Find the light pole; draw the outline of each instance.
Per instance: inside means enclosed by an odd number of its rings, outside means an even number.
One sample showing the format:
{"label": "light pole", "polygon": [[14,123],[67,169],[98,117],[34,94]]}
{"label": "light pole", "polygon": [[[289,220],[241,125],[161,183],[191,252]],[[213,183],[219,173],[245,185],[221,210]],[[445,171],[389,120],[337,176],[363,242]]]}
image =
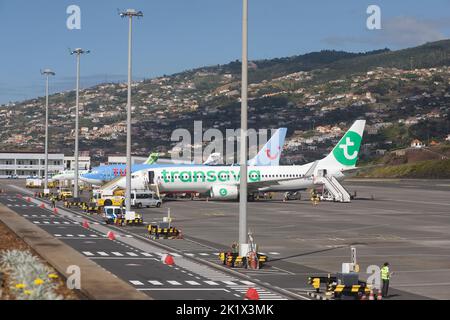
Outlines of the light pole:
{"label": "light pole", "polygon": [[89,50],[85,50],[78,48],[70,52],[71,55],[76,54],[77,67],[76,74],[76,101],[75,132],[75,150],[74,155],[75,159],[74,182],[74,190],[73,197],[78,199],[78,180],[79,158],[79,150],[78,152],[79,139],[78,135],[79,131],[79,92],[80,70],[80,57],[82,54],[86,54],[90,52]]}
{"label": "light pole", "polygon": [[242,48],[241,93],[241,120],[240,143],[240,183],[239,206],[239,256],[246,256],[248,249],[247,241],[248,237],[247,228],[247,149],[247,110],[248,108],[247,103],[248,81],[248,55],[247,51],[248,47],[248,42],[247,38],[248,34],[248,0],[243,0],[242,25]]}
{"label": "light pole", "polygon": [[118,13],[122,18],[127,17],[129,18],[128,46],[128,83],[127,106],[127,133],[126,156],[126,184],[125,203],[127,212],[131,210],[131,92],[132,70],[132,21],[133,17],[143,17],[143,13],[134,9],[127,9],[126,11]]}
{"label": "light pole", "polygon": [[54,73],[51,69],[43,69],[45,70],[41,71],[41,75],[44,75],[46,78],[46,97],[45,118],[45,172],[44,189],[44,193],[47,191],[48,187],[48,116],[49,94],[49,77],[55,75],[55,71]]}

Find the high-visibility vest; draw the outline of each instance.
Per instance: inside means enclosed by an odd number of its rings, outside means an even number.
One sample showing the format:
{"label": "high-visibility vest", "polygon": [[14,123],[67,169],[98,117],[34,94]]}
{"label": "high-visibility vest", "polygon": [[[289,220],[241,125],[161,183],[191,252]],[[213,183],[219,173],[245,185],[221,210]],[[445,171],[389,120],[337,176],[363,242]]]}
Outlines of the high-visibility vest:
{"label": "high-visibility vest", "polygon": [[387,266],[383,266],[381,269],[381,279],[384,280],[389,280],[390,275],[389,272],[389,267]]}

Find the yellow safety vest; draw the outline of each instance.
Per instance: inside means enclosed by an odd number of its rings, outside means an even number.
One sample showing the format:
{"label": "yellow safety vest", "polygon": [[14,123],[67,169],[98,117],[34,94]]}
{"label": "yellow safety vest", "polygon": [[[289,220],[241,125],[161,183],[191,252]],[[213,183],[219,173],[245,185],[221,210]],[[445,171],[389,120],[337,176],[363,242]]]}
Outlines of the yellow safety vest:
{"label": "yellow safety vest", "polygon": [[385,266],[384,265],[381,269],[381,279],[384,280],[389,280],[390,276],[389,271],[389,267]]}

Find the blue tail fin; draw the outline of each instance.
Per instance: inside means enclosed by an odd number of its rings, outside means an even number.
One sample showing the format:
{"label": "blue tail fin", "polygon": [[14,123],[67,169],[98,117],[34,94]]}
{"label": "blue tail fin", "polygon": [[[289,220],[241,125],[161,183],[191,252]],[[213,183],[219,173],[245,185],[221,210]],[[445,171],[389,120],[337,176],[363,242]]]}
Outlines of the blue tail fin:
{"label": "blue tail fin", "polygon": [[286,135],[287,131],[287,128],[279,128],[272,136],[267,143],[263,146],[256,156],[248,161],[248,165],[257,166],[278,166],[279,164],[281,153],[283,148]]}

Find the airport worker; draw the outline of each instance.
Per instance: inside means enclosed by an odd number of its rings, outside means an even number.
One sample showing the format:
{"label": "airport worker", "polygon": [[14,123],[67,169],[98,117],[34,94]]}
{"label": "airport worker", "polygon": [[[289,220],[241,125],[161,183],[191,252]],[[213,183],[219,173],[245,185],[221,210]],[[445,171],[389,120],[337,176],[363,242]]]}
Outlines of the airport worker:
{"label": "airport worker", "polygon": [[57,207],[56,206],[56,201],[55,196],[51,196],[52,209],[53,208]]}
{"label": "airport worker", "polygon": [[381,269],[382,290],[382,297],[386,297],[388,296],[389,284],[391,274],[389,268],[389,263],[387,262],[385,262]]}

